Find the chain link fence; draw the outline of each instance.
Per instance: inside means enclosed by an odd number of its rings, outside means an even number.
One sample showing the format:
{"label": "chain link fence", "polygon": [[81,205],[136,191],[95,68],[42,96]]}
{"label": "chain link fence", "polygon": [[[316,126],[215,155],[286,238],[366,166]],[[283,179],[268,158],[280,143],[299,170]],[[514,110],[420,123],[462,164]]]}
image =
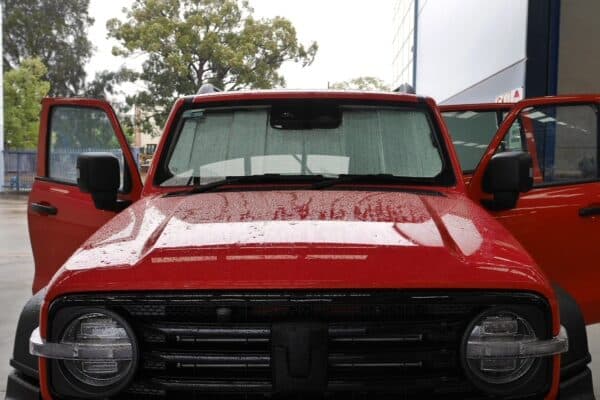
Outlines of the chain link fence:
{"label": "chain link fence", "polygon": [[[21,192],[31,190],[37,171],[37,150],[4,150],[4,182],[3,191],[10,191]],[[55,154],[53,160],[66,160],[71,164],[70,168],[64,163],[56,162],[52,163],[54,168],[64,166],[65,172],[73,169],[72,165],[76,162],[76,156],[80,153],[87,151],[108,151],[120,155],[121,149],[88,149],[84,150],[80,149],[75,149],[71,151],[66,150],[61,153],[65,154]],[[132,148],[133,155],[139,169],[139,163],[140,148]]]}
{"label": "chain link fence", "polygon": [[26,150],[16,151],[4,150],[4,190],[17,191],[26,191],[31,189],[36,174],[37,164],[37,151],[32,151]]}

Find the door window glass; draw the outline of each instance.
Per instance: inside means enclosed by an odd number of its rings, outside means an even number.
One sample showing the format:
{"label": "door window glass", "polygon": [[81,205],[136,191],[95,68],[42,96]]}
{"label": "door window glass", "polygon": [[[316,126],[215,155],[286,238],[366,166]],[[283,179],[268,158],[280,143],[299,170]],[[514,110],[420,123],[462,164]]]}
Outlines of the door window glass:
{"label": "door window glass", "polygon": [[521,125],[518,119],[511,127],[505,137],[501,143],[500,147],[500,151],[527,151],[522,135],[522,130]]}
{"label": "door window glass", "polygon": [[442,114],[452,137],[453,143],[460,161],[463,172],[469,173],[476,169],[490,142],[497,132],[498,126],[498,115],[497,111],[469,111],[445,112]]}
{"label": "door window glass", "polygon": [[[534,172],[534,181],[536,185],[569,183],[595,180],[599,178],[598,167],[598,117],[596,105],[569,105],[567,106],[554,106],[532,107],[523,110],[519,118],[510,130],[498,151],[513,151],[521,149],[529,152],[532,156]],[[516,132],[522,132],[517,141]]]}
{"label": "door window glass", "polygon": [[48,177],[57,181],[73,184],[77,184],[77,173],[76,164],[78,155],[85,152],[109,152],[115,154],[119,160],[121,168],[121,188],[123,184],[124,163],[122,150],[108,116],[103,110],[92,108],[60,106],[52,109],[50,123],[48,165]]}

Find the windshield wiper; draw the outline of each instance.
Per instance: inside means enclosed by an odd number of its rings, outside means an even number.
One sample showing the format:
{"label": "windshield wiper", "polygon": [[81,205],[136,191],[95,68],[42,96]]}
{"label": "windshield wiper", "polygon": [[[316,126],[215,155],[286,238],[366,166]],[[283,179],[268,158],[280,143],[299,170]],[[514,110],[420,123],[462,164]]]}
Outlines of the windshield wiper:
{"label": "windshield wiper", "polygon": [[294,175],[272,174],[265,174],[261,175],[237,176],[229,176],[219,180],[200,185],[194,185],[191,189],[177,192],[170,193],[169,196],[185,195],[208,192],[226,186],[237,184],[275,183],[311,183],[316,181],[319,182],[325,178],[321,175]]}
{"label": "windshield wiper", "polygon": [[382,173],[380,174],[341,174],[333,178],[325,178],[321,181],[317,182],[312,185],[312,189],[324,189],[336,185],[352,183],[375,184],[413,184],[417,183],[414,179],[398,176],[391,174]]}
{"label": "windshield wiper", "polygon": [[333,177],[326,177],[322,175],[296,175],[272,174],[241,176],[230,176],[211,182],[204,184],[195,184],[190,189],[167,194],[167,196],[178,196],[209,192],[227,186],[238,184],[247,184],[274,183],[278,184],[285,183],[297,184],[308,183],[311,189],[318,190],[323,189],[337,185],[356,183],[367,184],[423,184],[423,180],[414,178],[401,177],[391,174],[383,174],[343,174]]}

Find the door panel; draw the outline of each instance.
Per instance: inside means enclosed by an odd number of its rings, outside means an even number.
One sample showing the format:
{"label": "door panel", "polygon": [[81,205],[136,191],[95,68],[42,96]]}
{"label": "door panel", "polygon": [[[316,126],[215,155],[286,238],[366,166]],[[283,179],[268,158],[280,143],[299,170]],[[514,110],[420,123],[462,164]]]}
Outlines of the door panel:
{"label": "door panel", "polygon": [[33,285],[34,292],[46,285],[56,271],[83,242],[102,225],[115,215],[115,213],[96,209],[90,195],[82,193],[77,186],[76,160],[79,153],[94,151],[111,151],[120,158],[122,174],[120,200],[136,201],[139,197],[142,187],[140,176],[126,140],[114,112],[108,103],[99,100],[79,99],[44,99],[42,106],[38,152],[38,171],[29,197],[28,218],[30,236],[35,263],[35,273]]}
{"label": "door panel", "polygon": [[598,262],[600,258],[600,214],[594,210],[600,206],[600,188],[598,162],[600,130],[598,124],[598,98],[592,97],[575,98],[533,99],[522,102],[515,108],[500,129],[473,177],[469,190],[473,199],[480,200],[488,196],[481,191],[482,176],[491,156],[496,152],[503,151],[506,139],[519,123],[524,147],[533,157],[534,189],[521,196],[515,209],[492,213],[525,247],[548,276],[551,281],[560,285],[574,297],[582,309],[587,323],[600,322],[600,269]]}
{"label": "door panel", "polygon": [[521,197],[516,209],[493,213],[496,217],[524,246],[548,276],[551,281],[557,283],[574,296],[584,313],[587,323],[600,322],[600,297],[598,287],[600,280],[600,268],[598,262],[600,258],[600,216],[584,218],[579,216],[579,209],[591,203],[591,195],[594,191],[600,198],[600,184],[586,184],[584,185],[562,186],[546,188],[535,188]]}

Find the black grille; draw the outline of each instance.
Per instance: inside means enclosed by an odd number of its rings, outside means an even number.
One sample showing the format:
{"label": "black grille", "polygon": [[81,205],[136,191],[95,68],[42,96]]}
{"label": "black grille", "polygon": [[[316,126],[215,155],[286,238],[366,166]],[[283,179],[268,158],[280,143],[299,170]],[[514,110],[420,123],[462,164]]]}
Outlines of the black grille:
{"label": "black grille", "polygon": [[325,398],[478,398],[481,394],[470,384],[461,367],[459,349],[466,326],[475,316],[489,307],[514,304],[531,304],[549,316],[547,303],[535,295],[524,293],[455,292],[443,293],[395,291],[349,292],[257,292],[167,293],[70,295],[53,302],[52,312],[63,307],[99,306],[109,308],[123,315],[130,323],[137,334],[141,354],[138,371],[133,382],[122,395],[127,399],[202,398],[271,398],[274,390],[271,349],[271,324],[282,322],[314,322],[325,324],[328,334],[327,388],[324,394]]}

